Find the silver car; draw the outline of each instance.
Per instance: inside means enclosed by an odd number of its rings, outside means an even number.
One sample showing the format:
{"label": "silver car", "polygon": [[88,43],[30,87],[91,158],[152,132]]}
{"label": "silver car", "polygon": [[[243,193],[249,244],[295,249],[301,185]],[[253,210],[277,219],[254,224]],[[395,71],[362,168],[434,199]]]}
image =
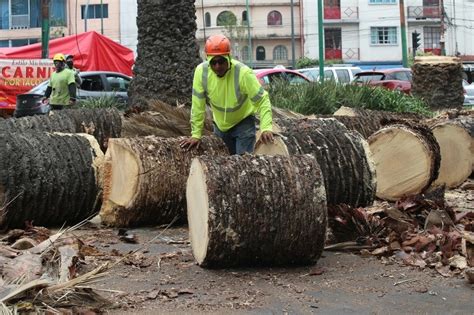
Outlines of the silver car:
{"label": "silver car", "polygon": [[[132,78],[121,73],[104,71],[91,71],[87,72],[82,72],[79,74],[82,80],[81,86],[77,90],[77,96],[78,102],[88,98],[97,98],[107,96],[116,97],[119,102],[127,103],[128,97],[127,91]],[[16,102],[15,117],[20,117],[41,114],[47,114],[50,110],[50,106],[41,102],[50,80],[46,80],[26,93],[17,95]]]}
{"label": "silver car", "polygon": [[466,80],[463,80],[463,87],[465,92],[464,95],[464,101],[463,105],[466,106],[474,106],[474,83],[469,84]]}

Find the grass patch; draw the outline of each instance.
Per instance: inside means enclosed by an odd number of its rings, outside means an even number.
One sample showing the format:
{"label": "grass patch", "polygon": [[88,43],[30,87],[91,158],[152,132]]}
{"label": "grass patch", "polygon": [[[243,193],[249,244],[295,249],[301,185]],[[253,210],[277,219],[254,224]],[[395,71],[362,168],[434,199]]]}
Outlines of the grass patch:
{"label": "grass patch", "polygon": [[432,113],[427,105],[420,99],[405,94],[398,91],[393,91],[382,88],[375,88],[370,86],[342,85],[329,80],[322,83],[317,82],[313,82],[306,84],[291,85],[286,82],[280,80],[273,83],[270,87],[269,94],[273,106],[284,108],[306,115],[317,114],[323,115],[332,114],[341,106],[374,110],[381,110],[395,112],[411,112],[420,114],[426,116],[432,116]]}
{"label": "grass patch", "polygon": [[125,101],[114,96],[102,96],[98,97],[92,97],[84,99],[79,100],[78,105],[79,108],[116,108],[123,111],[127,108],[127,104]]}

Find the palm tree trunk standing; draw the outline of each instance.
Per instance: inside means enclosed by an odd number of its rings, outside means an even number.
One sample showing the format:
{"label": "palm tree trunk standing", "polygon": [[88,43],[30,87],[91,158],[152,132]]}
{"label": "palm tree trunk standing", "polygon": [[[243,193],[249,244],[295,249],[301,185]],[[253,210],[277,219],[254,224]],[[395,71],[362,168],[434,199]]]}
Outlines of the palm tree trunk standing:
{"label": "palm tree trunk standing", "polygon": [[199,54],[199,47],[194,36],[197,30],[194,0],[176,0],[172,1],[160,0],[137,0],[138,12],[137,16],[138,38],[137,57],[134,68],[134,76],[129,91],[129,105],[133,108],[143,109],[147,107],[147,100],[158,99],[172,105],[181,104],[190,104],[191,98],[193,73],[194,69],[201,61]]}

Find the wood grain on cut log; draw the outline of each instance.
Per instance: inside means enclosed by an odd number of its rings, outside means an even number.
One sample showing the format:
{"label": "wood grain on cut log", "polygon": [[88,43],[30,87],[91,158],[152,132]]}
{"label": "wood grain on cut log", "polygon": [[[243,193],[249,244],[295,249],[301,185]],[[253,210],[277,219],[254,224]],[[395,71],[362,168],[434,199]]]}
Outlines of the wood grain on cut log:
{"label": "wood grain on cut log", "polygon": [[313,156],[305,155],[286,157],[255,156],[245,155],[241,156],[215,157],[205,156],[195,158],[192,163],[186,191],[190,239],[195,259],[201,266],[220,267],[251,265],[282,265],[315,263],[320,256],[324,246],[327,217],[327,213],[324,184],[318,164]]}
{"label": "wood grain on cut log", "polygon": [[185,138],[163,138],[151,136],[147,137],[110,139],[104,170],[104,201],[100,213],[103,223],[112,226],[122,227],[163,224],[168,224],[176,218],[182,223],[186,218],[186,205],[185,200],[186,182],[192,157],[205,154],[213,156],[229,154],[221,138],[203,136],[199,150],[186,151],[179,147],[179,141]]}
{"label": "wood grain on cut log", "polygon": [[40,132],[32,132],[12,133],[0,132],[1,149],[0,157],[0,228],[23,227],[26,220],[33,221],[35,225],[46,226],[58,226],[64,224],[75,224],[95,213],[100,207],[100,188],[98,176],[98,169],[103,160],[103,155],[96,140],[92,136],[84,134],[52,134]]}
{"label": "wood grain on cut log", "polygon": [[278,120],[278,124],[282,127],[282,138],[278,139],[271,144],[257,144],[255,154],[275,155],[314,154],[321,168],[324,178],[328,204],[346,204],[354,206],[366,206],[372,204],[375,196],[376,183],[375,176],[375,168],[371,159],[368,144],[359,133],[348,130],[344,125],[333,118],[328,119],[294,120]]}
{"label": "wood grain on cut log", "polygon": [[440,148],[429,128],[419,125],[405,123],[386,126],[371,136],[368,140],[375,164],[377,176],[377,197],[387,200],[396,200],[403,196],[422,193],[437,178],[440,164]]}
{"label": "wood grain on cut log", "polygon": [[98,142],[102,150],[105,151],[107,146],[107,142],[109,138],[120,137],[121,129],[121,116],[117,109],[66,109],[68,110],[54,111],[50,116],[40,115],[30,116],[0,120],[0,132],[14,132],[31,131],[29,130],[52,132],[75,133],[85,133],[93,135]]}

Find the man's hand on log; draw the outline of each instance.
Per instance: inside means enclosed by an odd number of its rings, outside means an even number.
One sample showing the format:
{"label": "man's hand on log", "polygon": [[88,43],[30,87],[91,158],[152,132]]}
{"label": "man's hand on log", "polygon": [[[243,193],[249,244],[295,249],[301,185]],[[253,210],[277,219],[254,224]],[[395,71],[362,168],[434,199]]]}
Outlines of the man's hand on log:
{"label": "man's hand on log", "polygon": [[273,143],[274,141],[274,139],[272,131],[264,131],[263,133],[262,131],[260,138],[259,137],[258,143],[263,142],[261,143],[268,144]]}
{"label": "man's hand on log", "polygon": [[185,139],[180,142],[180,147],[187,151],[189,151],[193,149],[194,148],[199,148],[201,141],[201,139],[191,137],[186,139]]}

